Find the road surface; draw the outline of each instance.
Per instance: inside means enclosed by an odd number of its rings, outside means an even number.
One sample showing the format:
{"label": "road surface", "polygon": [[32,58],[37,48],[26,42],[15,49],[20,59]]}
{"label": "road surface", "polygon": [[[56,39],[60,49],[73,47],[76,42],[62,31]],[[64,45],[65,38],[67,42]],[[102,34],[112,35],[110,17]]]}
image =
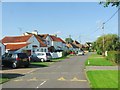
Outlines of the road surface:
{"label": "road surface", "polygon": [[86,78],[84,68],[84,63],[87,58],[88,58],[89,54],[87,56],[87,54],[83,56],[74,56],[68,59],[62,60],[64,61],[57,62],[53,64],[48,67],[41,68],[37,68],[36,70],[29,72],[29,73],[9,81],[9,82],[4,83],[2,86],[2,88],[89,88],[89,84]]}

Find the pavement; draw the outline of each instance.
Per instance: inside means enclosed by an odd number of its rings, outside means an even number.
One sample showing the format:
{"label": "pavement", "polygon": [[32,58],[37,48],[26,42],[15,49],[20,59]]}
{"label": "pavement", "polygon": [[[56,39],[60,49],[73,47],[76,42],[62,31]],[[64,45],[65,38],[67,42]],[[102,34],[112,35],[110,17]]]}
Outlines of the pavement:
{"label": "pavement", "polygon": [[93,70],[118,70],[118,66],[86,66],[86,70],[85,68],[86,71]]}
{"label": "pavement", "polygon": [[3,84],[2,83],[2,88],[89,88],[89,84],[86,77],[84,69],[85,68],[84,63],[87,58],[88,58],[89,54],[87,54],[83,56],[74,56],[70,58],[63,60],[59,62],[57,62],[53,64],[48,67],[41,68],[37,68],[32,71],[28,71],[30,72],[25,74],[24,75],[11,80]]}

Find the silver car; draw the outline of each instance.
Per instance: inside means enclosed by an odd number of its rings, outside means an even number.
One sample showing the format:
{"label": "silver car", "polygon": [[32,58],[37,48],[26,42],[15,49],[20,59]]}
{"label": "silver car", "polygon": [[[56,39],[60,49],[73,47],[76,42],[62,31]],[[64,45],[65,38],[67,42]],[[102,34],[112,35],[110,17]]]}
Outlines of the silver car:
{"label": "silver car", "polygon": [[32,55],[31,55],[30,59],[31,57],[31,61],[41,61],[42,62],[47,61],[51,61],[52,57],[50,53],[48,52],[36,52]]}

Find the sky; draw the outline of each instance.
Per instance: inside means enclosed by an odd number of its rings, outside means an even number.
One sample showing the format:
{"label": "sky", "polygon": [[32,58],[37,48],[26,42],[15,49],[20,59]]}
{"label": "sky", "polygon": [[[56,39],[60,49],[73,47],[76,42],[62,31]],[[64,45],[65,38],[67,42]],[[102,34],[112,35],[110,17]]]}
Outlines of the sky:
{"label": "sky", "polygon": [[[72,40],[77,40],[83,43],[90,41],[94,41],[100,36],[104,33],[103,32],[101,28],[101,23],[107,20],[108,19],[116,12],[117,9],[118,8],[109,6],[110,7],[105,8],[97,2],[6,2],[2,3],[2,38],[6,36],[17,36],[23,34],[21,33],[30,32],[36,30],[40,33],[38,34],[56,34],[63,39],[63,40],[71,35],[71,37],[74,39]],[[105,25],[104,32],[106,34],[110,33],[114,34],[117,34],[118,32],[118,16],[117,14]]]}

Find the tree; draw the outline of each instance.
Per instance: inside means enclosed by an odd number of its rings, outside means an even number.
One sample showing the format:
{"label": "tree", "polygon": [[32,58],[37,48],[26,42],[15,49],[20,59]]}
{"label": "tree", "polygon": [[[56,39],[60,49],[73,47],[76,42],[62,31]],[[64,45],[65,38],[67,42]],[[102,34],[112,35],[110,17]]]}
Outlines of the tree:
{"label": "tree", "polygon": [[72,38],[67,38],[65,39],[66,43],[72,43],[73,42]]}
{"label": "tree", "polygon": [[105,8],[106,7],[107,7],[111,4],[113,6],[119,7],[118,6],[120,5],[120,1],[118,0],[106,0],[106,2],[101,1],[100,4],[103,4]]}
{"label": "tree", "polygon": [[[97,51],[101,53],[102,52],[103,53],[105,51],[110,51],[115,50],[116,51],[120,49],[120,44],[119,40],[118,35],[114,34],[106,34],[108,35],[104,35],[100,37],[96,40],[95,47]],[[104,49],[103,46],[103,37],[104,39]]]}

